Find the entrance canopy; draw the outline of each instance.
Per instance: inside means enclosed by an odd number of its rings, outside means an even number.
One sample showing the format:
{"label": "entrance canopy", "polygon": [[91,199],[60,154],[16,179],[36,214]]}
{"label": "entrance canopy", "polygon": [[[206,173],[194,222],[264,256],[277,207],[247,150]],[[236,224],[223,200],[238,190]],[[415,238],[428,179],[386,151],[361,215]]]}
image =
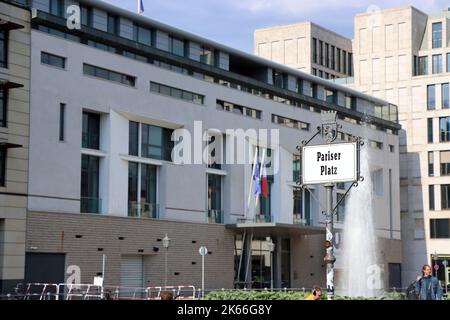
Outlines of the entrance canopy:
{"label": "entrance canopy", "polygon": [[284,237],[289,236],[308,235],[325,234],[325,227],[318,227],[306,226],[299,224],[270,223],[243,222],[243,223],[232,224],[228,224],[225,228],[240,231],[246,231],[253,232],[254,236],[273,237],[281,236]]}

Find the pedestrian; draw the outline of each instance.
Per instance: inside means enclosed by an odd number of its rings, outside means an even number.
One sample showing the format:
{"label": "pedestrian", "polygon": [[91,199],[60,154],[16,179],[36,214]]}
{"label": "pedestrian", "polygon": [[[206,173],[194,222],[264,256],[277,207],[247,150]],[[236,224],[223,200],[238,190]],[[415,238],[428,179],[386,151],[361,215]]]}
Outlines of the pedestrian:
{"label": "pedestrian", "polygon": [[322,293],[322,289],[320,287],[316,286],[314,286],[312,293],[305,299],[308,300],[321,300]]}
{"label": "pedestrian", "polygon": [[422,275],[417,278],[415,285],[416,293],[420,300],[442,300],[443,294],[440,284],[438,279],[432,275],[432,269],[430,265],[424,265],[422,269]]}
{"label": "pedestrian", "polygon": [[173,298],[173,294],[170,292],[162,292],[160,296],[161,300],[174,300]]}

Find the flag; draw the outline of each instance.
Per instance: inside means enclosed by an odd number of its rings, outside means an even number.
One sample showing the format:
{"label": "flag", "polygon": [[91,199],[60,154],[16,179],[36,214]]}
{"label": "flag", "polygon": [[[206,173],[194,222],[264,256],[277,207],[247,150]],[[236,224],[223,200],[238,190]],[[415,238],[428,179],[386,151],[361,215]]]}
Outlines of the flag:
{"label": "flag", "polygon": [[141,16],[144,12],[144,7],[143,0],[138,0],[138,14],[141,14]]}
{"label": "flag", "polygon": [[257,153],[258,155],[258,151],[256,151],[256,156],[255,158],[256,160],[254,164],[253,176],[254,190],[254,194],[257,199],[259,197],[261,193],[260,174],[258,158]]}
{"label": "flag", "polygon": [[268,184],[266,168],[265,164],[262,164],[263,166],[262,184],[262,193],[265,199],[269,198],[268,197]]}

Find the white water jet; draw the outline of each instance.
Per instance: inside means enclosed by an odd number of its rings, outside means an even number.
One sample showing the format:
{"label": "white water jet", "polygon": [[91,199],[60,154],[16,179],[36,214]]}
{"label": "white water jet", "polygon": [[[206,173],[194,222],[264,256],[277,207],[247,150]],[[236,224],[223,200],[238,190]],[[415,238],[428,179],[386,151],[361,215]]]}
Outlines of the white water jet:
{"label": "white water jet", "polygon": [[342,268],[339,284],[339,291],[341,295],[352,297],[376,297],[381,291],[382,283],[377,261],[377,240],[375,232],[373,202],[373,183],[371,175],[369,149],[370,147],[367,142],[361,148],[361,175],[365,181],[359,182],[358,186],[350,191],[345,207],[345,219],[343,235],[342,251],[340,256]]}

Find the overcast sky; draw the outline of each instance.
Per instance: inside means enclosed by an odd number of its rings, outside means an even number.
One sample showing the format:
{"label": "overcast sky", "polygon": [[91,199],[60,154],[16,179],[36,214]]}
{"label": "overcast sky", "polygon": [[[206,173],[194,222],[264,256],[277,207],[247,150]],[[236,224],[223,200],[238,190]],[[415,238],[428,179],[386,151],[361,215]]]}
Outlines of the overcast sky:
{"label": "overcast sky", "polygon": [[[437,13],[450,5],[446,0],[386,0],[382,1],[356,0],[144,0],[145,15],[151,18],[178,28],[188,31],[229,46],[252,53],[253,49],[253,31],[258,28],[305,21],[311,21],[353,39],[353,16],[358,13],[406,5],[412,5],[427,13]],[[108,2],[136,13],[138,0],[104,0]]]}

